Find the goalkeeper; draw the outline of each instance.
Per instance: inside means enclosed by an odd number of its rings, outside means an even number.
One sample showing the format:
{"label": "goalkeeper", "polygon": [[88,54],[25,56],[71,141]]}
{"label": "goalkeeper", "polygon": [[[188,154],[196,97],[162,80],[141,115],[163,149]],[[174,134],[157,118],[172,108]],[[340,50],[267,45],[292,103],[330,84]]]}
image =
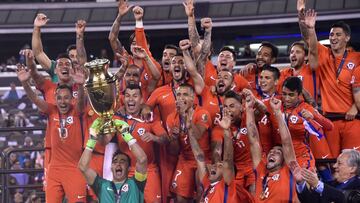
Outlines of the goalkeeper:
{"label": "goalkeeper", "polygon": [[101,118],[97,118],[92,124],[89,131],[90,133],[90,138],[87,143],[86,147],[80,159],[78,166],[86,179],[87,183],[91,186],[98,198],[100,203],[109,203],[144,202],[144,189],[146,181],[147,171],[147,157],[143,150],[136,142],[136,141],[128,131],[129,126],[126,122],[118,120],[114,120],[114,125],[123,138],[127,143],[131,151],[136,158],[136,168],[135,175],[128,179],[128,172],[131,161],[129,156],[119,150],[115,152],[112,159],[111,170],[113,174],[113,181],[106,180],[100,177],[93,169],[89,168],[89,164],[92,156],[92,152],[95,146],[102,128],[101,123]]}

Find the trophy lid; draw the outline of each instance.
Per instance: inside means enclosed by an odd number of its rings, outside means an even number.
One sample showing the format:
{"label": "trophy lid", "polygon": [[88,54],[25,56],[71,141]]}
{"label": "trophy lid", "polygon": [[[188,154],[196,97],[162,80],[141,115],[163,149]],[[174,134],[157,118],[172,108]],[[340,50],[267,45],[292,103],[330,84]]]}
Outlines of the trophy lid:
{"label": "trophy lid", "polygon": [[104,67],[107,69],[107,68],[110,63],[111,62],[107,59],[97,59],[93,60],[84,64],[85,67],[89,69],[96,69]]}

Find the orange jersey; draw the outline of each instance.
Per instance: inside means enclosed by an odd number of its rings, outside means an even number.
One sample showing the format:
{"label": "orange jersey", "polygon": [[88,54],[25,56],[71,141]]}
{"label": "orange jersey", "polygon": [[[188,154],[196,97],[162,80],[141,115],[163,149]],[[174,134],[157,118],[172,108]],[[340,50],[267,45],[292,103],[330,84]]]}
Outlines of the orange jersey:
{"label": "orange jersey", "polygon": [[252,89],[248,80],[239,74],[233,74],[234,78],[234,80],[235,86],[234,91],[239,92],[241,92],[244,88],[251,89]]}
{"label": "orange jersey", "polygon": [[219,181],[212,183],[210,181],[207,173],[201,181],[202,187],[204,188],[204,192],[202,198],[205,203],[217,203],[221,202],[242,203],[247,203],[254,202],[254,200],[252,196],[240,185],[235,181],[233,181],[228,185],[227,186],[223,178]]}
{"label": "orange jersey", "polygon": [[[165,130],[162,126],[159,120],[151,123],[147,123],[147,122],[142,123],[132,119],[128,119],[120,118],[120,120],[123,120],[128,123],[130,127],[129,131],[136,140],[139,145],[144,151],[147,156],[148,164],[155,165],[155,163],[154,142],[146,142],[141,139],[141,135],[142,136],[146,133],[151,133],[157,136],[166,135],[166,131]],[[134,167],[136,163],[136,158],[131,152],[127,144],[123,139],[121,136],[117,136],[118,143],[119,149],[127,154],[131,157],[131,166]]]}
{"label": "orange jersey", "polygon": [[[243,117],[240,128],[233,125],[231,126],[231,130],[233,134],[233,141],[234,153],[233,151],[234,159],[234,163],[237,169],[239,169],[245,167],[251,167],[252,165],[252,161],[250,152],[250,148],[249,141],[247,136],[247,132],[246,123],[244,116]],[[219,142],[223,143],[224,135],[224,129],[217,125],[213,128],[211,139],[215,142]]]}
{"label": "orange jersey", "polygon": [[[49,166],[52,167],[77,167],[80,158],[82,153],[84,139],[81,133],[81,126],[79,116],[79,114],[73,107],[67,115],[65,119],[59,119],[59,112],[56,106],[52,104],[48,103],[48,112],[43,112],[48,115],[49,128],[47,128],[51,137],[51,158]],[[63,125],[63,129],[61,131],[61,125]]]}
{"label": "orange jersey", "polygon": [[[278,133],[274,130],[273,124],[270,119],[270,115],[267,113],[261,115],[261,119],[258,122],[258,127],[260,142],[262,147],[263,153],[264,151],[266,155],[274,145],[275,145],[277,136],[274,136]],[[265,106],[266,104],[267,109],[270,109],[270,98],[266,98],[268,99],[261,99]],[[279,98],[279,96],[275,96],[278,98]]]}
{"label": "orange jersey", "polygon": [[169,70],[168,72],[163,70],[163,68],[160,73],[161,73],[161,77],[157,85],[157,87],[159,87],[170,84],[173,79],[172,73]]}
{"label": "orange jersey", "polygon": [[331,49],[324,46],[318,43],[319,68],[320,82],[320,86],[322,101],[322,108],[325,113],[340,113],[344,114],[349,110],[354,102],[352,94],[351,83],[353,72],[356,67],[360,65],[360,56],[359,52],[347,52],[347,56],[344,61],[340,74],[337,79],[337,73],[339,66],[341,69],[341,63],[343,56],[338,57],[334,58]]}
{"label": "orange jersey", "polygon": [[224,97],[222,96],[213,94],[208,86],[205,86],[201,94],[201,95],[198,96],[199,101],[199,105],[200,105],[207,110],[210,114],[212,122],[213,124],[215,118],[218,117],[220,118],[222,114],[223,108]]}
{"label": "orange jersey", "polygon": [[207,86],[215,86],[217,77],[217,71],[216,67],[212,64],[211,60],[207,60],[205,65],[204,74],[204,81]]}
{"label": "orange jersey", "polygon": [[352,88],[359,88],[360,86],[360,66],[356,67],[353,73],[352,82]]}
{"label": "orange jersey", "polygon": [[[192,151],[189,139],[188,134],[185,130],[181,130],[181,129],[184,124],[180,123],[180,117],[178,113],[176,112],[172,112],[167,118],[167,122],[166,122],[169,134],[171,134],[172,130],[172,128],[177,127],[180,129],[179,141],[181,149],[180,156],[182,158],[185,160],[191,161],[196,165],[195,159]],[[204,109],[200,107],[196,107],[193,114],[192,121],[195,125],[199,125],[202,126],[208,130],[211,125],[210,114]],[[203,133],[203,135],[198,140],[200,148],[202,149],[206,157],[206,158],[210,158],[210,153],[209,134],[207,130]]]}
{"label": "orange jersey", "polygon": [[[305,128],[304,123],[305,119],[301,115],[300,110],[305,109],[309,111],[314,115],[315,111],[313,107],[305,102],[302,102],[294,108],[284,110],[285,116],[285,121],[289,129],[291,136],[293,145],[297,160],[301,167],[314,167],[314,158],[309,145],[309,138],[310,134]],[[278,124],[276,119],[271,109],[270,118],[271,122],[273,123],[274,129],[278,129]],[[276,144],[281,144],[281,139],[279,134],[277,133],[277,137],[275,140]]]}
{"label": "orange jersey", "polygon": [[297,198],[296,190],[295,185],[295,179],[292,174],[290,170],[287,166],[283,166],[279,171],[273,172],[269,172],[266,167],[265,161],[261,161],[255,170],[256,183],[255,186],[256,187],[255,192],[255,202],[281,203],[290,202],[296,202]]}
{"label": "orange jersey", "polygon": [[316,100],[317,100],[317,96],[319,92],[319,76],[318,71],[313,71],[308,64],[304,64],[297,73],[296,73],[295,69],[291,68],[286,68],[281,70],[281,74],[279,79],[278,84],[277,92],[280,93],[282,92],[282,86],[284,82],[288,77],[295,76],[301,79],[303,84],[303,88],[309,92],[312,97]]}
{"label": "orange jersey", "polygon": [[[45,79],[43,84],[41,86],[37,86],[37,89],[41,91],[43,95],[45,101],[46,101],[49,103],[56,104],[55,98],[56,92],[56,88],[58,87],[58,83],[55,83],[53,82],[49,79]],[[73,98],[77,99],[77,90],[78,88],[76,84],[75,83],[72,87],[73,94]]]}
{"label": "orange jersey", "polygon": [[256,68],[256,69],[250,71],[247,75],[243,76],[249,83],[251,88],[255,91],[258,89],[256,88],[260,88],[259,83],[258,85],[259,81],[258,80],[259,74],[262,70],[257,67]]}

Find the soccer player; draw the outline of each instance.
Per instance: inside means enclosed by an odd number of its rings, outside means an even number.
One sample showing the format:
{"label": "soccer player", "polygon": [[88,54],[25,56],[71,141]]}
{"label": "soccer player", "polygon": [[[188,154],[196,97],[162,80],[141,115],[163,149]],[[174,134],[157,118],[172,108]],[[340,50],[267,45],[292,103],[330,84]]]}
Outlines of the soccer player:
{"label": "soccer player", "polygon": [[171,44],[167,44],[164,48],[162,57],[161,61],[162,69],[161,74],[161,78],[158,84],[158,86],[162,86],[170,84],[173,78],[172,79],[172,75],[170,71],[171,59],[179,52],[179,48],[176,46]]}
{"label": "soccer player", "polygon": [[[318,131],[321,129],[321,125],[324,130],[331,130],[333,126],[332,122],[324,117],[316,110],[310,105],[304,102],[301,98],[302,88],[302,84],[301,80],[297,77],[288,77],[284,82],[282,92],[282,108],[284,113],[284,117],[289,130],[291,134],[292,141],[294,148],[297,160],[301,167],[311,168],[315,168],[315,160],[309,145],[309,136],[316,136],[318,140],[325,139],[323,135]],[[273,124],[275,129],[277,129],[278,122],[270,110],[270,120]],[[326,157],[332,157],[331,154],[327,154]],[[280,143],[280,141],[276,141],[276,143]],[[318,145],[314,147],[320,147]]]}
{"label": "soccer player", "polygon": [[[151,122],[143,121],[140,116],[141,110],[141,105],[143,104],[143,100],[140,87],[136,85],[130,85],[126,87],[124,94],[124,104],[125,110],[124,114],[116,114],[122,120],[126,122],[130,125],[129,131],[132,135],[137,141],[139,145],[144,151],[147,155],[148,162],[147,177],[147,182],[144,193],[145,202],[161,202],[161,183],[159,169],[156,163],[155,151],[155,142],[160,144],[164,144],[168,142],[168,138],[167,134],[160,121],[155,121]],[[135,159],[124,140],[118,136],[118,146],[121,151],[129,155],[132,160],[136,160]],[[129,176],[133,176],[135,167],[135,162],[131,162],[129,172]]]}
{"label": "soccer player", "polygon": [[176,111],[169,115],[166,123],[169,134],[175,137],[172,144],[179,144],[180,150],[179,159],[177,163],[172,182],[171,189],[176,195],[177,202],[190,202],[194,197],[194,192],[196,191],[195,176],[197,168],[196,161],[192,152],[189,140],[189,129],[193,130],[197,140],[199,140],[199,144],[205,155],[205,161],[210,162],[210,147],[208,130],[211,125],[210,116],[206,110],[200,107],[195,107],[194,100],[195,93],[193,87],[187,84],[179,86],[176,90]]}
{"label": "soccer player", "polygon": [[[353,74],[353,78],[352,89],[354,100],[356,104],[358,110],[360,110],[360,66],[356,68]],[[358,118],[359,120],[359,117]]]}
{"label": "soccer player", "polygon": [[197,175],[201,183],[202,188],[205,188],[201,198],[201,202],[212,203],[223,202],[224,200],[228,202],[254,202],[253,198],[239,183],[234,180],[235,174],[234,168],[233,151],[233,136],[230,130],[231,123],[231,119],[225,111],[224,115],[221,120],[217,118],[219,124],[224,130],[224,160],[213,164],[206,164],[205,159],[205,155],[198,142],[194,133],[196,133],[191,126],[188,130],[189,134],[189,139],[192,150],[197,163],[198,170]]}
{"label": "soccer player", "polygon": [[[148,107],[146,111],[149,112],[153,109],[157,107],[159,114],[154,116],[158,116],[164,124],[166,124],[167,118],[176,108],[175,102],[176,94],[176,90],[181,84],[190,83],[192,82],[194,89],[197,94],[201,94],[205,85],[203,80],[200,75],[196,70],[195,64],[192,59],[189,52],[190,44],[189,40],[183,40],[178,43],[182,52],[180,52],[171,59],[170,72],[172,73],[173,79],[170,84],[157,88],[151,95],[146,103],[150,109],[150,111]],[[162,193],[163,201],[167,202],[166,199],[170,194],[169,189],[171,182],[172,177],[177,161],[177,156],[172,155],[171,151],[175,151],[173,154],[176,154],[176,152],[173,148],[165,147],[160,147],[160,166],[162,181]],[[144,109],[142,114],[147,114]],[[169,154],[167,149],[171,152]]]}
{"label": "soccer player", "polygon": [[271,64],[275,63],[277,57],[279,52],[277,47],[273,44],[265,41],[261,43],[260,48],[259,46],[256,56],[255,63],[256,64],[252,63],[247,64],[245,68],[241,71],[241,75],[243,75],[246,80],[250,83],[252,89],[258,92],[260,91],[259,80],[258,82],[259,72],[260,74],[264,65],[268,65],[271,66]]}
{"label": "soccer player", "polygon": [[89,130],[91,139],[88,140],[86,147],[79,161],[78,166],[87,182],[95,192],[98,198],[100,203],[115,202],[121,202],[130,203],[137,202],[141,203],[144,202],[144,190],[147,177],[147,156],[136,140],[127,130],[129,129],[129,125],[122,121],[115,120],[114,122],[118,132],[121,133],[121,137],[127,144],[130,151],[136,160],[134,177],[128,178],[129,172],[131,165],[131,157],[126,153],[119,150],[115,152],[112,158],[111,170],[113,175],[113,181],[106,180],[100,177],[93,169],[89,168],[89,163],[92,156],[92,152],[101,133],[101,120],[99,118],[94,121]]}
{"label": "soccer player", "polygon": [[[299,77],[302,81],[304,86],[303,89],[303,94],[306,100],[311,100],[316,102],[319,88],[319,77],[318,72],[314,71],[318,65],[317,63],[318,59],[317,49],[313,50],[307,50],[305,43],[301,41],[296,41],[291,46],[289,58],[290,60],[290,68],[282,69],[279,81],[278,92],[281,93],[282,85],[284,81],[287,77],[294,76]],[[305,97],[310,94],[311,98]],[[308,63],[305,62],[308,61]]]}
{"label": "soccer player", "polygon": [[211,45],[212,23],[211,18],[201,18],[201,26],[204,30],[204,38],[200,40],[200,37],[196,27],[196,22],[194,13],[195,11],[194,0],[187,0],[183,3],[185,12],[188,18],[188,29],[189,39],[191,43],[191,47],[193,55],[196,65],[197,69],[200,74],[204,79],[206,86],[214,86],[217,74],[216,67],[212,63],[209,57],[211,54]]}
{"label": "soccer player", "polygon": [[[18,77],[22,84],[30,100],[38,107],[40,111],[48,115],[48,126],[46,135],[46,139],[51,139],[51,158],[48,166],[47,185],[45,186],[46,196],[46,202],[62,202],[65,195],[69,202],[86,202],[86,183],[77,167],[83,148],[84,138],[81,131],[81,117],[83,116],[84,104],[84,92],[82,87],[79,92],[79,98],[75,106],[72,101],[72,88],[64,84],[57,86],[55,96],[56,100],[55,104],[47,102],[39,98],[31,88],[29,83],[30,77],[30,73],[22,67],[18,68]],[[81,87],[85,82],[85,73],[78,69],[72,76],[72,80]]]}
{"label": "soccer player", "polygon": [[248,137],[250,144],[250,149],[254,171],[255,171],[256,181],[256,187],[255,202],[296,202],[297,198],[295,188],[295,181],[302,182],[300,171],[301,173],[301,168],[297,162],[290,133],[284,120],[281,110],[282,105],[280,100],[273,97],[270,102],[274,113],[279,125],[279,130],[282,142],[282,146],[274,146],[266,156],[266,162],[263,157],[254,114],[254,101],[255,99],[248,94],[246,97],[246,124],[248,131]]}
{"label": "soccer player", "polygon": [[[50,58],[44,53],[41,38],[41,28],[47,24],[50,19],[43,13],[38,13],[34,21],[34,28],[32,36],[32,49],[34,53],[36,59],[44,69],[48,72],[51,77],[51,82],[58,82],[58,77],[55,72],[56,66],[56,61],[48,59]],[[74,67],[77,67],[82,65],[87,61],[87,57],[85,48],[84,43],[84,34],[86,26],[86,22],[83,20],[79,20],[75,23],[76,31],[76,45],[69,45],[66,51],[70,58],[72,62]]]}
{"label": "soccer player", "polygon": [[[350,52],[346,51],[346,47],[351,37],[351,30],[349,25],[341,21],[331,25],[329,37],[330,43],[330,49],[318,43],[309,43],[309,47],[314,45],[313,49],[318,49],[319,64],[318,68],[320,80],[320,87],[322,102],[322,109],[325,116],[333,120],[334,126],[334,130],[326,132],[330,148],[333,156],[337,157],[342,149],[347,149],[352,148],[360,150],[360,140],[357,132],[360,130],[360,119],[354,119],[358,111],[354,102],[351,85],[353,72],[360,64],[360,56],[359,52]],[[298,0],[299,23],[301,32],[306,42],[317,40],[315,29],[315,22],[316,14],[313,10],[305,11],[305,2],[302,0]]]}
{"label": "soccer player", "polygon": [[[251,157],[249,147],[249,142],[247,136],[246,122],[246,118],[243,113],[242,100],[241,96],[233,91],[230,91],[225,94],[224,105],[224,112],[231,120],[231,125],[229,129],[233,135],[233,146],[234,162],[236,170],[235,179],[241,186],[247,189],[251,192],[254,192],[254,188],[255,178],[253,171],[251,167]],[[222,160],[222,155],[226,149],[223,149],[224,138],[224,134],[228,129],[225,129],[218,124],[212,130],[211,141],[217,144],[213,144],[213,162],[216,163]]]}
{"label": "soccer player", "polygon": [[[147,92],[147,97],[155,89],[158,82],[161,76],[159,71],[161,68],[159,63],[153,58],[149,49],[148,41],[146,38],[144,31],[142,19],[143,17],[143,9],[138,6],[134,7],[133,11],[134,17],[136,21],[135,32],[134,34],[130,36],[130,51],[134,55],[130,56],[121,43],[118,38],[121,21],[122,19],[128,12],[131,9],[132,5],[128,5],[128,2],[124,0],[120,0],[118,6],[118,14],[111,28],[108,38],[113,51],[115,55],[124,61],[125,60],[127,61],[126,64],[133,64],[140,68],[140,74],[141,72],[140,80],[143,93]],[[117,74],[120,82],[122,80],[122,76]],[[119,71],[125,72],[126,71],[121,69]],[[123,66],[123,68],[127,68],[127,66]]]}

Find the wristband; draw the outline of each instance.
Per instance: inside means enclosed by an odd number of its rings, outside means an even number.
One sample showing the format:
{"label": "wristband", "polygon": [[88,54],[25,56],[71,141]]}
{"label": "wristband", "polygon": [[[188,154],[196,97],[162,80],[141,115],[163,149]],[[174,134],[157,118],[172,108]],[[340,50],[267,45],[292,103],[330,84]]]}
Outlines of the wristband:
{"label": "wristband", "polygon": [[122,132],[122,136],[125,142],[129,143],[131,140],[135,140],[132,135],[128,132],[124,132],[123,134]]}
{"label": "wristband", "polygon": [[131,140],[127,143],[129,147],[129,148],[138,141],[135,139],[133,139]]}
{"label": "wristband", "polygon": [[93,151],[93,150],[95,147],[97,141],[93,139],[89,139],[87,142],[86,147],[88,149],[92,151]]}
{"label": "wristband", "polygon": [[143,21],[141,20],[137,20],[136,23],[135,27],[138,28],[143,28]]}

